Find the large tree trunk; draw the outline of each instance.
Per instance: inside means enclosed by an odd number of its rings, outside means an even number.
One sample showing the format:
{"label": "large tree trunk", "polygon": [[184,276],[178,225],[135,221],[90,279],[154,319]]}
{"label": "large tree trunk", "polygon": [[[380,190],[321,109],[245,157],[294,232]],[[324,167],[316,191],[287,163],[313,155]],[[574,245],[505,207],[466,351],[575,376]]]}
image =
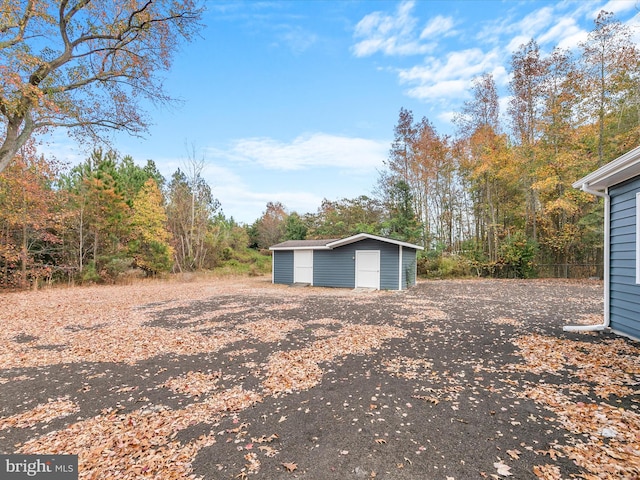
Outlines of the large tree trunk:
{"label": "large tree trunk", "polygon": [[[11,117],[7,123],[6,135],[4,140],[0,147],[0,173],[11,163],[19,149],[26,144],[34,130],[34,125],[30,115],[27,113],[24,118]],[[20,129],[22,125],[22,131]]]}

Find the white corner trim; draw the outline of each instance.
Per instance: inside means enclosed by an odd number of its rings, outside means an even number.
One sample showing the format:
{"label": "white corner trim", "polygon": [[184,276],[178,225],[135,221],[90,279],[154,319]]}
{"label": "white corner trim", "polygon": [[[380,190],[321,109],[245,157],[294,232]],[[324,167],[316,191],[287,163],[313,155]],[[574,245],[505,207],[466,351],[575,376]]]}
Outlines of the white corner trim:
{"label": "white corner trim", "polygon": [[398,290],[403,290],[402,274],[403,270],[402,266],[403,264],[403,246],[399,244],[399,279]]}

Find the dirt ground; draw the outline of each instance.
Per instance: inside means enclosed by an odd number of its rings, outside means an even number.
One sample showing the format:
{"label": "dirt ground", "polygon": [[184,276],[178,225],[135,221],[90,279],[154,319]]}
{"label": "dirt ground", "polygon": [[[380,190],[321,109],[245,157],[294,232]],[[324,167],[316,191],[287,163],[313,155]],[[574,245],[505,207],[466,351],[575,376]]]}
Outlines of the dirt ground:
{"label": "dirt ground", "polygon": [[563,333],[562,325],[602,322],[602,283],[594,282],[491,280],[428,281],[405,292],[358,292],[341,289],[297,288],[275,285],[263,278],[144,283],[133,286],[74,288],[3,294],[0,298],[0,453],[79,454],[80,479],[193,479],[421,479],[462,480],[484,478],[547,479],[640,479],[640,344],[609,333]]}

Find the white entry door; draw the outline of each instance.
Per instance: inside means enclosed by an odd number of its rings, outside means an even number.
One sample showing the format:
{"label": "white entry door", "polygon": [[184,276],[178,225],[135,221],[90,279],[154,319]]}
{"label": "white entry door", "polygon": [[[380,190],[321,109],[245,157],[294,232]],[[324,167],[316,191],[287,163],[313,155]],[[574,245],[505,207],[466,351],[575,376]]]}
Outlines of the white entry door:
{"label": "white entry door", "polygon": [[380,289],[380,251],[360,250],[362,251],[356,251],[356,288],[369,288]]}
{"label": "white entry door", "polygon": [[294,283],[304,283],[313,284],[313,250],[294,250]]}

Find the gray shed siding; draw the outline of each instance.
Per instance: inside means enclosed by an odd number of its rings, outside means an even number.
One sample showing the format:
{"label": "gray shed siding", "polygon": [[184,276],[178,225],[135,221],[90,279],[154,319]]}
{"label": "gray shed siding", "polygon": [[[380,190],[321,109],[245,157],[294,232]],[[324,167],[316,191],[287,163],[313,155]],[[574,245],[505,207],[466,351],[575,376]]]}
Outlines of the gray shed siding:
{"label": "gray shed siding", "polygon": [[640,285],[636,284],[636,223],[638,215],[636,211],[636,193],[640,191],[640,176],[610,188],[608,193],[611,197],[610,224],[610,319],[611,329],[640,339]]}
{"label": "gray shed siding", "polygon": [[402,252],[402,287],[403,289],[416,285],[417,267],[416,260],[417,250],[410,248],[403,247]]}
{"label": "gray shed siding", "polygon": [[273,282],[279,284],[293,284],[294,280],[294,253],[292,249],[287,251],[273,251]]}
{"label": "gray shed siding", "polygon": [[[372,239],[365,239],[330,250],[315,250],[314,255],[314,276],[313,280],[314,286],[355,288],[355,250],[380,250],[380,289],[398,289],[399,246]],[[404,247],[405,251],[412,250]]]}
{"label": "gray shed siding", "polygon": [[[316,241],[284,242],[271,248],[273,252],[273,282],[280,284],[293,284],[295,276],[295,249],[308,249],[313,250],[313,285],[323,287],[335,287],[354,288],[356,283],[356,251],[379,251],[380,257],[379,288],[389,290],[405,289],[416,284],[417,267],[416,263],[418,246],[401,246],[385,239],[371,238],[365,233],[345,240],[351,242],[335,248],[327,247],[341,242],[337,240],[328,240],[321,244]],[[372,280],[370,274],[364,273],[367,279]],[[402,248],[402,264],[400,264],[400,252]]]}

